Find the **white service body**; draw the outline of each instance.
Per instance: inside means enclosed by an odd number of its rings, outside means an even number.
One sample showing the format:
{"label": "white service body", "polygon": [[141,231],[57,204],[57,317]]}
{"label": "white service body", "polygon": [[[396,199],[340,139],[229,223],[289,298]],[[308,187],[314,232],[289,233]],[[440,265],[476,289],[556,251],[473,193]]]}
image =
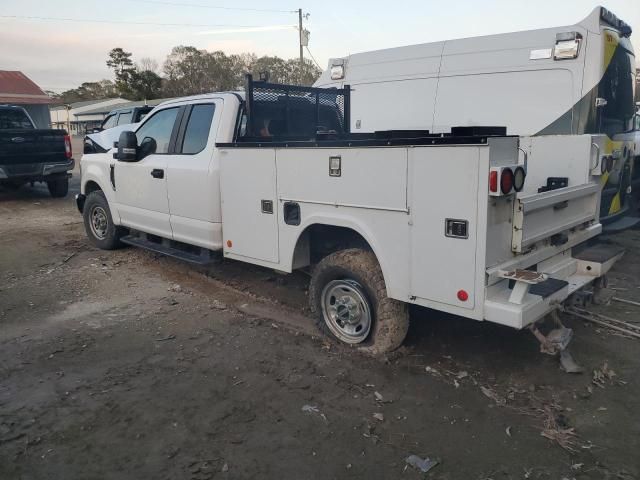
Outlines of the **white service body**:
{"label": "white service body", "polygon": [[[486,320],[520,328],[540,319],[568,296],[606,272],[613,262],[589,266],[572,255],[572,248],[599,234],[599,186],[602,136],[544,136],[532,138],[496,137],[474,144],[445,143],[436,145],[305,147],[240,146],[233,144],[242,100],[238,94],[221,93],[169,101],[155,108],[138,127],[137,134],[157,132],[164,119],[194,105],[215,105],[205,147],[196,154],[152,154],[134,163],[114,160],[115,148],[107,153],[84,155],[81,162],[81,190],[84,195],[98,189],[104,192],[115,224],[209,250],[223,250],[225,257],[288,272],[311,264],[312,226],[333,226],[354,232],[364,239],[380,263],[389,297],[478,320]],[[490,195],[488,181],[492,168],[526,166],[528,175],[522,192]],[[516,288],[509,289],[509,279],[518,271],[537,266],[537,272],[568,283],[548,296],[529,293],[529,287],[544,279],[515,279]],[[568,176],[569,187],[538,194],[539,182],[550,176]],[[294,225],[285,222],[282,209],[287,202],[299,205],[300,222]],[[447,234],[448,220],[465,222],[464,236]],[[340,176],[330,175],[331,159],[340,158]],[[264,210],[263,201],[271,202],[271,212]],[[153,177],[156,170],[163,170],[163,178]],[[539,161],[525,165],[531,155]],[[184,127],[175,124],[172,135]],[[468,294],[465,300],[459,296],[460,290]]]}

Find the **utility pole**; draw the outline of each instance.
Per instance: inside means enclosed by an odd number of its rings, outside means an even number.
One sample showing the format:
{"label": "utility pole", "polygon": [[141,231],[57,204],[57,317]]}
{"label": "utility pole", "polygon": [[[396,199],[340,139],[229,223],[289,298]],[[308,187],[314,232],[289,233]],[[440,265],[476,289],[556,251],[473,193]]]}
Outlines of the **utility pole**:
{"label": "utility pole", "polygon": [[303,21],[302,9],[298,9],[299,25],[299,48],[300,64],[302,68],[304,66],[303,45],[303,28],[302,19]]}

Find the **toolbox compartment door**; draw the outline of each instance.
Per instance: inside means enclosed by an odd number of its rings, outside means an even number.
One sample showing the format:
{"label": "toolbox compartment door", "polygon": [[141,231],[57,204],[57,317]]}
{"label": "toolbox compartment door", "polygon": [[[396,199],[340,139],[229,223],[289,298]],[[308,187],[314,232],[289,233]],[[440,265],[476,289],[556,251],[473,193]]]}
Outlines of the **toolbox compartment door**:
{"label": "toolbox compartment door", "polygon": [[235,149],[232,156],[228,151],[220,150],[220,177],[223,232],[223,250],[226,257],[260,264],[278,262],[278,214],[276,194],[276,166],[275,149]]}
{"label": "toolbox compartment door", "polygon": [[562,244],[562,233],[572,228],[597,220],[600,191],[600,186],[596,183],[588,183],[546,192],[518,197],[515,202],[513,220],[512,250],[517,253],[522,253],[535,243],[549,238],[552,243]]}
{"label": "toolbox compartment door", "polygon": [[[488,152],[480,152],[485,147],[470,146],[450,148],[414,148],[409,151],[411,190],[411,295],[423,300],[430,306],[437,307],[444,304],[473,311],[478,303],[476,288],[478,273],[477,259],[484,260],[485,236],[478,233],[486,231],[486,182],[488,167]],[[446,222],[459,222],[451,225],[453,231],[448,231]],[[462,295],[461,291],[466,292],[467,298]]]}

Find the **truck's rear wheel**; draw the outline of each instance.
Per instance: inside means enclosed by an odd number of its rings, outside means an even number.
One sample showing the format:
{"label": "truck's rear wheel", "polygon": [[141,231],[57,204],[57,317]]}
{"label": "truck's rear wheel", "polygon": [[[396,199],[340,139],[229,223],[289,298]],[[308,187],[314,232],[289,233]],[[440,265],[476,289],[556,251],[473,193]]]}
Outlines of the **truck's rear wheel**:
{"label": "truck's rear wheel", "polygon": [[85,228],[87,235],[94,245],[101,249],[110,250],[123,246],[119,239],[127,233],[125,228],[114,225],[106,197],[102,191],[98,190],[89,194],[86,199],[83,211],[83,217]]}
{"label": "truck's rear wheel", "polygon": [[357,249],[347,249],[330,254],[318,263],[314,270],[309,289],[310,306],[320,330],[327,335],[344,343],[355,345],[363,352],[374,355],[383,354],[394,350],[402,344],[408,329],[408,309],[404,303],[388,298],[382,272],[373,252]]}
{"label": "truck's rear wheel", "polygon": [[69,180],[65,177],[66,178],[61,178],[47,181],[48,190],[53,198],[59,198],[66,197],[68,193],[69,184]]}

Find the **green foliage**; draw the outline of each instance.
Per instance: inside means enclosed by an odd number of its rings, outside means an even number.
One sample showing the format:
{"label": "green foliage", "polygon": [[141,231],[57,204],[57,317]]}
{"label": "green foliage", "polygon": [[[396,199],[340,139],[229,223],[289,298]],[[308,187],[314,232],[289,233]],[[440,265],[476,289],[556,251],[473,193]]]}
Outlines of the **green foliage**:
{"label": "green foliage", "polygon": [[311,61],[306,59],[302,66],[297,58],[287,60],[273,56],[258,57],[251,53],[234,54],[228,55],[221,51],[200,50],[192,46],[175,46],[167,57],[162,68],[163,77],[156,73],[157,65],[153,59],[143,58],[135,65],[132,60],[132,54],[121,48],[114,48],[109,52],[106,64],[114,73],[115,81],[86,82],[77,88],[55,96],[66,103],[91,99],[99,99],[119,96],[131,100],[148,100],[163,97],[174,97],[219,91],[239,90],[243,88],[245,73],[252,73],[256,79],[261,72],[269,72],[271,82],[310,85],[317,79],[321,72]]}
{"label": "green foliage", "polygon": [[60,94],[50,93],[51,96],[61,103],[67,104],[87,100],[110,98],[116,96],[116,88],[114,82],[107,80],[102,80],[97,82],[86,82],[82,84],[77,88],[68,90],[61,93]]}
{"label": "green foliage", "polygon": [[281,58],[266,56],[258,58],[255,54],[226,55],[220,51],[210,52],[190,46],[175,46],[164,63],[165,82],[164,91],[167,96],[181,96],[216,91],[237,90],[243,87],[245,73],[251,73],[256,77],[262,72],[269,72],[271,82],[310,85],[317,79],[321,72],[311,61],[305,59],[304,66],[296,59],[285,60]]}

